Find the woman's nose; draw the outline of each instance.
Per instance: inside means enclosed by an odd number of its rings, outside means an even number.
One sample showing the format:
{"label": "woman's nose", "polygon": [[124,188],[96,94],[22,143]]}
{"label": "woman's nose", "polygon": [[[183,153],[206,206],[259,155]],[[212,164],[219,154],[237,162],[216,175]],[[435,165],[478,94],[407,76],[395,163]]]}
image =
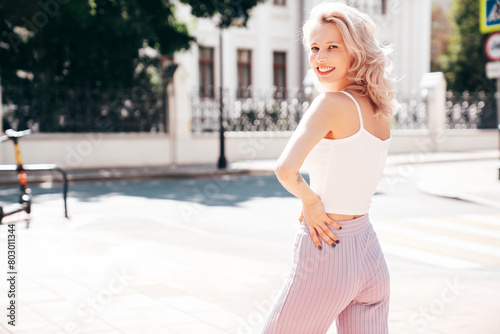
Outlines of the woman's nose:
{"label": "woman's nose", "polygon": [[324,52],[320,51],[318,51],[316,55],[316,61],[319,62],[325,62],[326,60],[326,58]]}

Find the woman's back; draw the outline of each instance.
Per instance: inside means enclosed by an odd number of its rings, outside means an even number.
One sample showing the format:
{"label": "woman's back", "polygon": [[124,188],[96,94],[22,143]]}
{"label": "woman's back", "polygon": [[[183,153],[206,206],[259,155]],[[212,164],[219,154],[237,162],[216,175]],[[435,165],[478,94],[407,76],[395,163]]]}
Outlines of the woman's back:
{"label": "woman's back", "polygon": [[[390,127],[387,119],[380,117],[375,117],[373,104],[367,96],[362,96],[354,94],[350,94],[359,104],[361,111],[364,128],[371,134],[379,139],[384,140],[390,137]],[[348,137],[360,130],[360,120],[356,105],[353,103],[349,103],[345,108],[338,110],[334,115],[335,118],[333,130],[329,132],[325,138],[330,139],[339,139]]]}
{"label": "woman's back", "polygon": [[[342,91],[341,93],[351,100],[349,104],[355,106],[355,112],[349,107],[343,108],[335,113],[335,128],[312,149],[305,161],[304,165],[310,176],[310,185],[314,192],[318,194],[322,201],[326,212],[331,214],[352,215],[362,215],[368,212],[372,197],[381,178],[387,155],[390,141],[390,132],[388,123],[384,120],[371,118],[369,124],[365,125],[365,117],[356,99],[349,93]],[[367,130],[368,125],[373,133]]]}

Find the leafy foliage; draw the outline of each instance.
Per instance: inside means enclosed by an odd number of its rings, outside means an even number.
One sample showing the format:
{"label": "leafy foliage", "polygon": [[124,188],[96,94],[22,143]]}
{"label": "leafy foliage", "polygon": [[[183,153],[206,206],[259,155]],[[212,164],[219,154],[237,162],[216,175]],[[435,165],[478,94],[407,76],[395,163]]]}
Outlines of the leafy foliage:
{"label": "leafy foliage", "polygon": [[454,0],[452,4],[451,13],[453,35],[451,36],[447,54],[439,58],[438,63],[438,69],[444,72],[448,83],[448,89],[456,91],[495,91],[495,82],[486,78],[485,70],[485,66],[488,61],[484,51],[484,45],[487,35],[482,35],[479,30],[479,1],[475,0]]}
{"label": "leafy foliage", "polygon": [[437,3],[433,3],[432,8],[432,16],[431,39],[431,72],[439,71],[439,58],[443,56],[448,51],[449,41],[452,34],[450,19],[441,5]]}
{"label": "leafy foliage", "polygon": [[211,17],[217,14],[220,14],[220,26],[224,28],[230,26],[234,17],[240,17],[244,18],[244,25],[249,18],[249,10],[264,0],[221,0],[203,1],[183,0],[179,0],[182,2],[188,4],[192,7],[192,14],[198,17]]}
{"label": "leafy foliage", "polygon": [[[49,82],[58,82],[71,87],[131,87],[146,79],[148,64],[137,67],[142,61],[147,62],[147,57],[139,57],[138,50],[142,48],[154,49],[163,55],[170,56],[177,50],[189,48],[191,42],[195,41],[194,37],[190,36],[186,25],[177,21],[174,15],[175,8],[171,0],[26,0],[20,1],[0,0],[0,74],[3,79],[11,81],[17,77],[18,70],[34,74],[34,79]],[[194,16],[209,17],[222,12],[223,27],[230,26],[232,16],[239,15],[248,18],[248,10],[262,0],[217,1],[213,0],[181,0],[192,7]]]}
{"label": "leafy foliage", "polygon": [[0,61],[1,65],[0,74],[3,79],[13,80],[18,70],[33,73],[34,79],[49,82],[57,81],[69,86],[110,87],[114,86],[129,87],[137,83],[136,65],[139,60],[138,51],[141,47],[149,46],[166,55],[170,55],[178,49],[189,47],[189,43],[194,40],[188,33],[187,28],[174,20],[171,4],[160,0],[50,0],[43,1],[33,0],[14,1],[0,0]]}

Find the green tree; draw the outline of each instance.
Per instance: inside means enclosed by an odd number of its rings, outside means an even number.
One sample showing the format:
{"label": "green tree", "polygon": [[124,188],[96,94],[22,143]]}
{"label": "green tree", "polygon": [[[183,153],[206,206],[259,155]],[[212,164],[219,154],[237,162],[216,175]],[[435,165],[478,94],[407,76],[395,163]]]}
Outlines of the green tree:
{"label": "green tree", "polygon": [[[188,48],[195,40],[189,33],[185,24],[177,21],[174,14],[175,8],[172,0],[26,0],[20,1],[0,0],[0,75],[3,80],[14,80],[19,70],[33,74],[35,80],[41,80],[51,83],[58,82],[65,86],[105,87],[132,87],[141,79],[141,73],[137,73],[138,65],[141,61],[137,50],[147,47],[157,50],[162,55],[171,56],[175,51]],[[248,18],[248,11],[261,0],[240,0],[234,1],[218,0],[181,0],[193,7],[193,14],[202,17],[209,17],[221,12],[224,26],[228,26],[232,15],[240,13]]]}
{"label": "green tree", "polygon": [[188,47],[193,38],[189,36],[186,27],[173,19],[172,7],[159,0],[132,0],[124,1],[102,0],[54,0],[42,1],[34,0],[16,1],[2,0],[0,4],[1,44],[0,52],[1,74],[4,80],[13,79],[19,69],[33,74],[35,79],[51,83],[59,82],[67,86],[114,87],[129,87],[135,83],[134,73],[138,58],[138,50],[144,46],[150,46],[167,55],[171,54],[177,49]]}
{"label": "green tree", "polygon": [[488,61],[484,51],[484,45],[487,35],[480,34],[479,27],[479,0],[454,0],[451,9],[451,15],[453,35],[451,37],[447,54],[440,57],[438,61],[438,68],[445,73],[448,84],[448,89],[456,91],[495,91],[495,82],[486,78],[485,70],[485,66]]}
{"label": "green tree", "polygon": [[447,53],[450,39],[452,32],[450,24],[450,20],[447,14],[441,5],[433,2],[432,9],[432,15],[431,38],[431,71],[435,72],[440,70],[439,58]]}
{"label": "green tree", "polygon": [[249,10],[264,0],[217,0],[207,1],[179,0],[182,2],[188,4],[192,7],[192,14],[198,17],[212,17],[215,15],[219,14],[220,18],[220,27],[226,28],[232,24],[232,19],[236,17],[244,18],[244,24],[246,24],[249,14],[248,15]]}

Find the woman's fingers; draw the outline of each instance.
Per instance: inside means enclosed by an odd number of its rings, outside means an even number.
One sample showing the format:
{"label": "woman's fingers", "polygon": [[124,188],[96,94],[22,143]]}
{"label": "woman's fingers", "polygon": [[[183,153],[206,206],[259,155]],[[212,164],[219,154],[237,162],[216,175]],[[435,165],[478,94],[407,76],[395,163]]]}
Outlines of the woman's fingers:
{"label": "woman's fingers", "polygon": [[321,250],[322,249],[321,242],[318,237],[317,232],[315,228],[309,226],[310,235],[313,240],[314,243],[319,250]]}
{"label": "woman's fingers", "polygon": [[326,221],[326,223],[330,225],[335,227],[340,230],[342,229],[342,227],[339,223],[332,219],[327,216]]}
{"label": "woman's fingers", "polygon": [[333,247],[337,247],[335,246],[340,242],[339,238],[325,225],[323,228],[321,225],[318,225],[314,227],[309,226],[309,229],[310,235],[314,243],[319,250],[323,249],[322,248],[321,243],[319,236],[320,237],[328,244]]}
{"label": "woman's fingers", "polygon": [[318,233],[321,237],[323,239],[330,245],[333,247],[335,247],[340,241],[338,237],[325,225],[324,227],[320,226],[318,226]]}

